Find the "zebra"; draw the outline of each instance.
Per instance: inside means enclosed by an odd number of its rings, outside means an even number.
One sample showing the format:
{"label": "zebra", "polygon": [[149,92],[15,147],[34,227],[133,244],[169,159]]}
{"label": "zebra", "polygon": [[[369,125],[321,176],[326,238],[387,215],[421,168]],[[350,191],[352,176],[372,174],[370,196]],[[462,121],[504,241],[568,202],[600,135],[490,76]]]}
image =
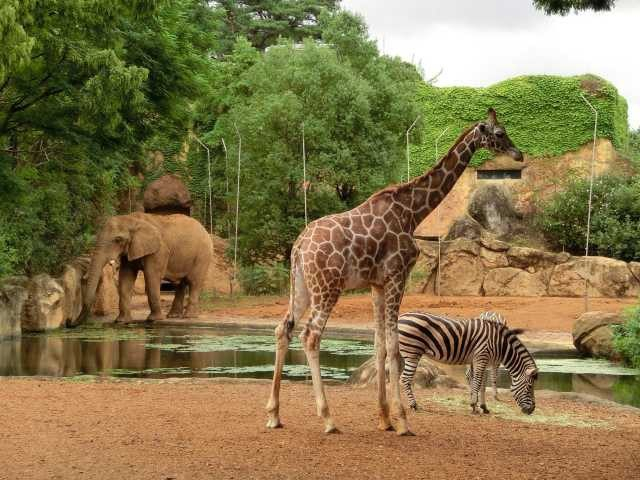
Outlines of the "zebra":
{"label": "zebra", "polygon": [[412,381],[420,358],[424,354],[436,361],[451,364],[473,363],[473,377],[470,387],[470,403],[473,413],[477,413],[478,396],[480,396],[480,407],[484,413],[488,413],[485,400],[484,375],[487,365],[502,363],[512,377],[511,392],[517,404],[525,414],[532,414],[535,408],[534,383],[537,379],[538,371],[534,359],[516,335],[523,331],[519,329],[509,329],[500,323],[477,318],[465,321],[452,319],[428,313],[404,313],[399,318],[399,346],[404,365],[401,382],[408,398],[410,408],[417,409],[417,404],[412,388]]}
{"label": "zebra", "polygon": [[[486,369],[487,373],[487,380],[491,382],[494,396],[494,400],[498,401],[497,382],[499,362],[492,364],[488,364]],[[493,311],[484,311],[476,318],[483,320],[496,322],[499,324],[506,326],[506,319],[500,313]],[[469,385],[471,385],[473,374],[473,362],[467,368],[465,372],[465,377]]]}

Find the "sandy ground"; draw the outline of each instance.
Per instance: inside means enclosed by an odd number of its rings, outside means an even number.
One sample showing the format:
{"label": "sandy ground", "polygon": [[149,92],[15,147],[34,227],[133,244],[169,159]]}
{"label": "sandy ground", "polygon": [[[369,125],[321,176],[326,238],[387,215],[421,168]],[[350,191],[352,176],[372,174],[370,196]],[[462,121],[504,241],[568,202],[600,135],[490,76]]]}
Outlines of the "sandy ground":
{"label": "sandy ground", "polygon": [[[342,435],[323,435],[321,421],[316,417],[310,385],[283,383],[281,411],[285,429],[266,430],[264,408],[270,383],[259,381],[152,381],[84,383],[33,379],[2,379],[0,385],[0,479],[130,479],[361,478],[507,478],[636,479],[640,468],[640,414],[630,409],[589,405],[556,397],[538,398],[539,409],[533,416],[470,415],[458,390],[418,390],[419,400],[427,409],[410,415],[411,428],[418,436],[404,437],[376,430],[375,393],[371,387],[328,386],[328,397]],[[555,416],[547,421],[544,414],[553,411]],[[453,407],[445,402],[454,397]]]}

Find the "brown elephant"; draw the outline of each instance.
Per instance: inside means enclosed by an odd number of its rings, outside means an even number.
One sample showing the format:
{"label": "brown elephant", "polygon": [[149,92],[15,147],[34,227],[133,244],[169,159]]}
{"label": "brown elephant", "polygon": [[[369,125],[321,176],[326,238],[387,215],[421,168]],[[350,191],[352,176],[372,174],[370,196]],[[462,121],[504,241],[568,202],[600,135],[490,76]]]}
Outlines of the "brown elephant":
{"label": "brown elephant", "polygon": [[[103,267],[110,261],[120,261],[118,289],[119,295],[119,314],[115,322],[131,322],[130,301],[135,280],[140,269],[144,274],[146,291],[151,312],[146,321],[160,320],[164,318],[160,303],[160,284],[163,279],[176,283],[178,288],[168,317],[197,317],[200,290],[201,292],[212,258],[212,244],[210,236],[200,223],[191,217],[182,214],[156,215],[136,212],[128,215],[122,215],[109,218],[97,237],[96,246],[89,269],[83,309],[83,317],[87,315],[94,303],[97,286]],[[183,304],[187,286],[189,291],[189,302],[183,313]]]}

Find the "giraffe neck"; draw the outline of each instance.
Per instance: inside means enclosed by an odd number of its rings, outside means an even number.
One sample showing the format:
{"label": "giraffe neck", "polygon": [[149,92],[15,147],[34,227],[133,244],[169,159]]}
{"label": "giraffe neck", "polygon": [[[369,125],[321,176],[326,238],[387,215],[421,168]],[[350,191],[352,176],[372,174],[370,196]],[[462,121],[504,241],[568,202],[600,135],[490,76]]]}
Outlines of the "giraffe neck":
{"label": "giraffe neck", "polygon": [[410,229],[411,233],[441,202],[450,191],[462,174],[469,163],[478,146],[477,125],[462,134],[451,148],[431,170],[402,186],[410,190],[411,196],[402,196],[411,200],[407,206],[413,213]]}

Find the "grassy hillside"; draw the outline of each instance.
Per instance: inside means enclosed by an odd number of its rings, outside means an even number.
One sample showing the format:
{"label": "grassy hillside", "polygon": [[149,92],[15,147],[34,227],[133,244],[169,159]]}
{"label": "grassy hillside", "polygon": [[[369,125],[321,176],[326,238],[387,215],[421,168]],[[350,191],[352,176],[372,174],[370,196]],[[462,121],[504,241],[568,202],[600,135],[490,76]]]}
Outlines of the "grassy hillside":
{"label": "grassy hillside", "polygon": [[[420,86],[419,95],[423,107],[422,120],[424,126],[421,144],[413,147],[412,158],[412,176],[417,174],[434,164],[436,159],[435,140],[445,128],[450,127],[439,141],[438,156],[446,151],[465,127],[485,117],[488,107],[494,107],[513,141],[524,153],[537,156],[552,156],[576,149],[591,140],[593,135],[593,114],[580,96],[582,92],[598,111],[598,136],[609,138],[618,149],[623,149],[628,142],[627,103],[614,86],[602,78],[591,75],[568,77],[548,76],[518,76],[485,88],[459,87],[442,88],[426,85]],[[472,164],[476,166],[490,158],[490,154],[483,151],[475,155]]]}

